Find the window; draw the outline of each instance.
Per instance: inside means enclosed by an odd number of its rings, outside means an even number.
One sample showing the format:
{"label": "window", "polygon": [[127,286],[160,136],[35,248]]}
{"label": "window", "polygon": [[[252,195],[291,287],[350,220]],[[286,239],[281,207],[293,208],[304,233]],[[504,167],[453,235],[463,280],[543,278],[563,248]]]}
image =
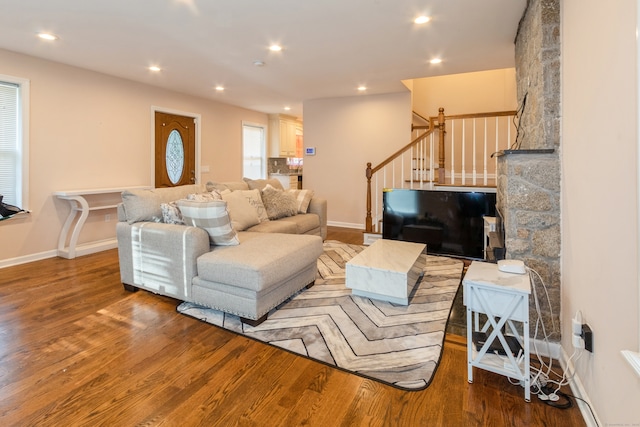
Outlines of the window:
{"label": "window", "polygon": [[29,80],[8,76],[0,75],[0,192],[3,196],[2,202],[28,209],[28,114]]}
{"label": "window", "polygon": [[266,178],[266,158],[265,125],[243,123],[243,131],[242,135],[243,147],[243,176],[252,179],[261,179]]}

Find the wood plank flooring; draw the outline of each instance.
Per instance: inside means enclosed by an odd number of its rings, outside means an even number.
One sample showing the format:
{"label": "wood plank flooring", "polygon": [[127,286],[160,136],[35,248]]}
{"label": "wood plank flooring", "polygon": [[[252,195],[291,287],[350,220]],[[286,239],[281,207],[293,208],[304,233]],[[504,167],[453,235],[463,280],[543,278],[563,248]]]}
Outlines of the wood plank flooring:
{"label": "wood plank flooring", "polygon": [[[177,313],[178,301],[142,291],[131,293],[124,291],[119,279],[117,251],[111,250],[70,260],[55,258],[0,270],[0,426],[300,426],[585,426],[577,406],[567,410],[553,408],[534,398],[531,403],[525,403],[522,389],[509,383],[504,377],[477,370],[472,385],[466,379],[466,347],[463,339],[454,335],[448,337],[441,362],[431,386],[424,391],[406,392],[335,369],[217,328]],[[329,239],[362,244],[362,232],[331,228]]]}

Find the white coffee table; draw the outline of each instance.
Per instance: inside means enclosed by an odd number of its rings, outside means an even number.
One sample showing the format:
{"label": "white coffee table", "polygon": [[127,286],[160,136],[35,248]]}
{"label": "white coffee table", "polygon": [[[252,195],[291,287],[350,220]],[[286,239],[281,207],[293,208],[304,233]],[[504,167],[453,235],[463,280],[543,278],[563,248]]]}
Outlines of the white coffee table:
{"label": "white coffee table", "polygon": [[413,268],[421,254],[425,253],[426,245],[424,244],[385,239],[379,239],[356,256],[346,263],[346,286],[352,290],[352,294],[390,302],[402,305],[408,305],[410,295],[422,271]]}

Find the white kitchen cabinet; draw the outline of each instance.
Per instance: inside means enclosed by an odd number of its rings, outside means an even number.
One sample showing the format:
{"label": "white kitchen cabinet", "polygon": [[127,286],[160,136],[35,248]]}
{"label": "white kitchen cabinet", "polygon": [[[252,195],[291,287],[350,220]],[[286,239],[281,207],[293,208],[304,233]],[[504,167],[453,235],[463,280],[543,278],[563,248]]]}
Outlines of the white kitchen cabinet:
{"label": "white kitchen cabinet", "polygon": [[271,157],[297,157],[296,143],[297,137],[297,132],[300,132],[301,126],[300,122],[293,117],[279,114],[269,116],[269,141]]}

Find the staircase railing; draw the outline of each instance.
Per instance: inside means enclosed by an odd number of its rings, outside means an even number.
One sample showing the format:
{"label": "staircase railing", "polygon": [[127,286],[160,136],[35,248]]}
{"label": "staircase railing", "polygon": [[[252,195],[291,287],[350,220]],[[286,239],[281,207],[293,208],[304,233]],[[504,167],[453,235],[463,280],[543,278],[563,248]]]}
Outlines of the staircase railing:
{"label": "staircase railing", "polygon": [[514,122],[517,112],[511,111],[467,114],[445,116],[444,109],[440,107],[438,116],[429,117],[429,126],[412,126],[417,135],[411,142],[374,167],[368,162],[366,172],[367,186],[365,230],[368,233],[380,233],[382,217],[382,194],[386,188],[433,189],[437,186],[484,187],[495,187],[497,160],[492,154],[510,147],[516,134],[516,126]]}

